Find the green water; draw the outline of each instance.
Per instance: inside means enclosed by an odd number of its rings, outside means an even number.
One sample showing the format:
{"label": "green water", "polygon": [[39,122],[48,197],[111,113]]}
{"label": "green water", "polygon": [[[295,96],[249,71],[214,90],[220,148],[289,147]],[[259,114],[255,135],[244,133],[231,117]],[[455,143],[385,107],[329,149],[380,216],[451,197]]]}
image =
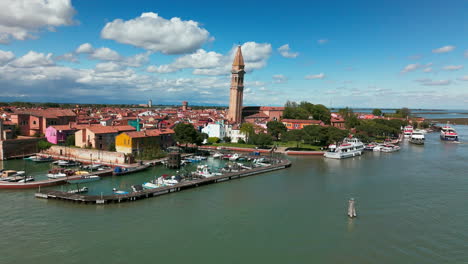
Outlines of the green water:
{"label": "green water", "polygon": [[[429,134],[425,146],[403,144],[400,153],[367,153],[361,157],[339,161],[313,157],[290,157],[294,164],[290,169],[269,173],[136,202],[100,206],[75,204],[58,201],[37,199],[33,197],[34,191],[14,191],[0,190],[0,222],[2,226],[0,240],[0,263],[230,263],[468,263],[468,144],[441,143],[437,134]],[[157,175],[174,172],[156,167],[143,173],[116,178],[110,178],[88,185],[92,192],[108,191],[114,187],[123,189]],[[350,197],[356,198],[358,219],[349,219],[345,216],[347,201]],[[25,162],[17,160],[2,163],[4,167],[22,169]],[[48,168],[47,164],[36,165],[28,164],[26,168],[39,174]],[[468,139],[468,127],[459,126],[458,130],[462,139]]]}

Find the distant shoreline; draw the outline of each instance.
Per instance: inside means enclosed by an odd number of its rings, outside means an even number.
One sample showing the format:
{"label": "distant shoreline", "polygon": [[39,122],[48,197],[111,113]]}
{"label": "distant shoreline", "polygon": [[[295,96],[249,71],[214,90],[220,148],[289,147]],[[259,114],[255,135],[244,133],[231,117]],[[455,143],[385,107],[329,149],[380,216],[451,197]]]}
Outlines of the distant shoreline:
{"label": "distant shoreline", "polygon": [[450,122],[451,124],[460,125],[468,125],[468,118],[426,118],[426,121],[437,123],[445,123]]}

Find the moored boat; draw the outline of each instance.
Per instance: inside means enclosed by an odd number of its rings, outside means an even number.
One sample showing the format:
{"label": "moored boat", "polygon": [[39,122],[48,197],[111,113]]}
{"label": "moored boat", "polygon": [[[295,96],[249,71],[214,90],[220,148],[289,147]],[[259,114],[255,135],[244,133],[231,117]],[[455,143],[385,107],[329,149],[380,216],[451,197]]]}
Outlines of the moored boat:
{"label": "moored boat", "polygon": [[440,132],[440,139],[446,141],[458,141],[458,134],[454,128],[449,125],[449,123],[448,123],[444,126],[443,126]]}
{"label": "moored boat", "polygon": [[101,179],[100,176],[94,175],[82,175],[81,177],[77,179],[70,180],[66,181],[71,184],[85,183],[90,182],[97,181]]}
{"label": "moored boat", "polygon": [[398,151],[400,150],[400,147],[396,145],[390,144],[386,144],[379,150],[382,152],[388,153]]}
{"label": "moored boat", "polygon": [[423,132],[419,130],[414,130],[410,138],[409,142],[413,144],[422,145],[423,145],[425,141],[425,137]]}
{"label": "moored boat", "polygon": [[410,138],[411,134],[412,134],[414,129],[413,126],[409,125],[408,125],[404,127],[403,132],[405,138]]}
{"label": "moored boat", "polygon": [[81,188],[68,191],[68,193],[74,194],[83,193],[89,192],[88,191],[88,187],[83,187]]}
{"label": "moored boat", "polygon": [[364,144],[358,139],[353,137],[349,137],[344,139],[342,143],[337,145],[333,144],[329,146],[329,151],[328,151],[323,155],[328,158],[341,159],[353,157],[362,155],[362,151],[364,150]]}
{"label": "moored boat", "polygon": [[139,165],[139,166],[124,168],[120,167],[116,167],[113,172],[113,175],[117,176],[119,175],[123,175],[136,172],[142,171],[146,169],[151,165],[148,164]]}

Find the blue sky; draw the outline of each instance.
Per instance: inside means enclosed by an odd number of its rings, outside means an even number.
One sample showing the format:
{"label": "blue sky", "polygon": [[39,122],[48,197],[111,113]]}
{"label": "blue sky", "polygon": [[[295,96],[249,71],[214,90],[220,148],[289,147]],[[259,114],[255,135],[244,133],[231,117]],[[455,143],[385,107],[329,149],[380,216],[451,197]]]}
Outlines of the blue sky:
{"label": "blue sky", "polygon": [[246,105],[283,105],[286,100],[305,100],[330,106],[374,107],[451,108],[467,108],[468,100],[468,2],[463,0],[446,2],[434,1],[254,1],[249,2],[203,1],[132,1],[4,0],[0,4],[0,101],[41,101],[91,103],[143,103],[151,98],[155,104],[179,103],[185,99],[192,104],[228,104],[229,75],[232,52],[236,45],[242,45],[247,70],[244,99]]}

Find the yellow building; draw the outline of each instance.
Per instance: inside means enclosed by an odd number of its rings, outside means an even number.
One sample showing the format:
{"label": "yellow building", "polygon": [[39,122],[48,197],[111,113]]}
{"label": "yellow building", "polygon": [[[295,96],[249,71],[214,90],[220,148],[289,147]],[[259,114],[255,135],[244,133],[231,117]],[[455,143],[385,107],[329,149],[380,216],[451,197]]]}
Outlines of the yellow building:
{"label": "yellow building", "polygon": [[170,129],[149,129],[142,131],[137,131],[121,133],[120,135],[116,136],[115,141],[116,151],[119,152],[128,154],[142,152],[145,148],[157,146],[162,148],[166,148],[173,145],[174,142],[172,138],[174,131]]}

